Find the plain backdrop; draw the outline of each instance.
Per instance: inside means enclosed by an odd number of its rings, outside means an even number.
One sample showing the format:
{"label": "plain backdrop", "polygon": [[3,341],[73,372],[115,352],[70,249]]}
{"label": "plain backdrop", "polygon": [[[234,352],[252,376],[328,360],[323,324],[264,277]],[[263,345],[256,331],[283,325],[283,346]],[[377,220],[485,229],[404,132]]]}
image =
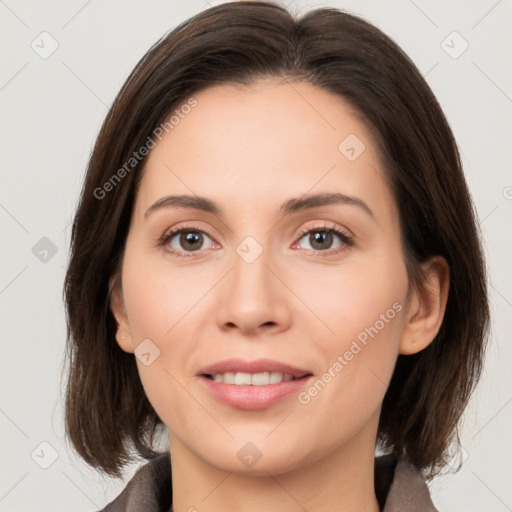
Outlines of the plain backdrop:
{"label": "plain backdrop", "polygon": [[[0,432],[1,448],[0,511],[88,511],[100,509],[120,492],[126,482],[103,478],[80,461],[65,443],[62,416],[62,369],[65,338],[62,286],[67,260],[71,223],[89,154],[103,118],[127,75],[150,46],[179,23],[216,2],[155,0],[141,1],[84,0],[35,2],[16,0],[1,0],[0,4],[2,61],[0,78],[1,162],[0,215],[2,242],[0,273],[1,336]],[[512,510],[512,420],[512,344],[510,340],[512,310],[511,249],[512,178],[510,145],[512,141],[512,1],[341,0],[318,2],[289,2],[292,9],[305,10],[326,5],[341,8],[366,17],[399,43],[419,67],[441,103],[457,139],[485,241],[493,319],[491,338],[483,377],[463,419],[462,440],[464,463],[460,471],[439,477],[430,485],[435,504],[442,512],[503,512]],[[126,480],[135,472],[136,464],[126,473]]]}

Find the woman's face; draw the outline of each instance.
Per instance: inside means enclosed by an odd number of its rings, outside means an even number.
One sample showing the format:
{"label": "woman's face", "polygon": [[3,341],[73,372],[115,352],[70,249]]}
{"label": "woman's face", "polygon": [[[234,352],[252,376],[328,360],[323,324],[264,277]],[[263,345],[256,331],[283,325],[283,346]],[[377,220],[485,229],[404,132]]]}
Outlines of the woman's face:
{"label": "woman's face", "polygon": [[[397,207],[383,178],[383,170],[370,134],[341,98],[306,83],[283,83],[277,79],[260,81],[248,89],[214,86],[194,96],[197,106],[186,111],[150,152],[136,199],[122,266],[122,293],[112,305],[120,325],[118,341],[124,350],[135,353],[142,383],[152,405],[170,432],[171,453],[186,453],[224,470],[281,473],[335,454],[373,451],[381,405],[406,333],[408,279],[403,256]],[[170,196],[188,196],[179,203]],[[204,207],[215,204],[217,212]],[[184,231],[168,237],[171,230]]]}

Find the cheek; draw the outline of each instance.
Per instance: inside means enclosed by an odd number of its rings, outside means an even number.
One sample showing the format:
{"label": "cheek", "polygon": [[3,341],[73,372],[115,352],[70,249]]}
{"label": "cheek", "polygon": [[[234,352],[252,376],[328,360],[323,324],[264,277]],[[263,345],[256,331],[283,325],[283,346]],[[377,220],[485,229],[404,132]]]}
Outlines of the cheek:
{"label": "cheek", "polygon": [[[308,299],[311,309],[318,313],[331,332],[325,336],[316,338],[316,349],[324,365],[310,386],[297,399],[312,416],[317,417],[325,430],[336,437],[342,425],[347,433],[357,431],[379,408],[390,381],[399,351],[399,346],[404,323],[405,302],[407,297],[408,281],[406,270],[401,259],[387,258],[382,259],[351,268],[344,268],[342,272],[332,272],[329,278],[320,278],[313,281],[320,285],[314,293],[309,292]],[[306,294],[305,286],[301,293]]]}
{"label": "cheek", "polygon": [[[348,342],[358,337],[363,342],[369,335],[368,330],[375,335],[375,328],[387,338],[393,338],[392,334],[396,334],[401,331],[403,315],[399,314],[405,307],[408,285],[408,279],[405,266],[400,258],[387,257],[379,260],[364,259],[339,267],[324,267],[310,268],[303,278],[293,280],[295,293],[310,311],[310,318],[319,320],[326,327],[318,331],[321,335],[322,346],[326,348],[340,349]],[[314,324],[318,327],[319,322],[313,321]]]}
{"label": "cheek", "polygon": [[173,333],[180,330],[187,322],[189,316],[194,314],[195,307],[212,286],[213,280],[200,272],[192,272],[188,269],[175,267],[170,272],[170,265],[161,256],[147,257],[143,255],[131,254],[127,251],[123,267],[123,295],[129,316],[130,328],[136,344],[145,338],[149,338],[159,344],[173,337]]}
{"label": "cheek", "polygon": [[[141,357],[136,359],[140,377],[146,396],[166,426],[176,423],[176,412],[190,411],[193,403],[185,390],[189,383],[182,377],[190,372],[190,362],[196,349],[197,329],[202,328],[197,324],[204,321],[204,315],[199,315],[201,297],[206,294],[212,285],[205,277],[176,269],[171,272],[159,263],[153,263],[150,258],[145,260],[137,255],[130,255],[127,250],[124,264],[123,277],[123,294],[128,315],[131,333],[135,347],[144,340],[147,347],[143,353],[150,353],[150,365]],[[183,423],[186,414],[177,414]]]}
{"label": "cheek", "polygon": [[144,340],[151,340],[149,346],[158,356],[151,365],[145,366],[142,360],[137,359],[141,379],[149,399],[157,399],[167,387],[166,395],[171,396],[169,389],[179,389],[178,381],[183,382],[182,376],[191,374],[199,338],[198,333],[206,329],[206,323],[211,322],[211,315],[205,314],[204,308],[208,300],[208,295],[222,275],[206,267],[194,270],[185,267],[173,266],[160,255],[152,257],[127,248],[123,268],[123,295],[135,348]]}

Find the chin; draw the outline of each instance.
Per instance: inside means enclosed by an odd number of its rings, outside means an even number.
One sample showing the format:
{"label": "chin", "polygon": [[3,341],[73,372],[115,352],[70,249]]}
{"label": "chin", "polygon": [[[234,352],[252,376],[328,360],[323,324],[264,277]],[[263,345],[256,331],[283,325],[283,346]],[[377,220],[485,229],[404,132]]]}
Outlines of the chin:
{"label": "chin", "polygon": [[215,444],[211,438],[208,443],[193,451],[201,458],[211,465],[221,470],[242,475],[260,476],[277,475],[290,472],[310,463],[314,457],[312,451],[313,447],[309,446],[308,452],[299,451],[304,445],[301,439],[291,441],[289,437],[286,443],[284,438],[277,437],[271,441],[265,438],[268,432],[262,436],[252,436],[246,435],[241,438],[230,439],[229,441]]}

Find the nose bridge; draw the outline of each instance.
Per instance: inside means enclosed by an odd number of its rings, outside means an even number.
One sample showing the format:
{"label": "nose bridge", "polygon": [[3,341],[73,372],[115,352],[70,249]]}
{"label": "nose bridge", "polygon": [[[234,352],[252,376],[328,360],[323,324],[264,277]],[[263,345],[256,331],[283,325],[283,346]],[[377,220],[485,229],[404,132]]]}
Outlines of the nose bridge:
{"label": "nose bridge", "polygon": [[[272,274],[269,269],[274,259],[270,249],[269,236],[263,240],[261,235],[258,236],[259,242],[254,235],[248,235],[236,246],[234,256],[233,254],[232,292],[240,297],[244,297],[251,302],[251,297],[254,296],[253,300],[261,299],[263,295],[275,296],[274,283],[271,282]],[[271,298],[267,296],[267,301]]]}
{"label": "nose bridge", "polygon": [[218,316],[217,320],[220,327],[234,325],[246,332],[254,330],[263,325],[278,325],[282,327],[289,322],[289,310],[287,303],[286,291],[273,273],[277,271],[273,267],[280,266],[270,248],[270,237],[266,235],[248,235],[235,247],[231,260],[232,269],[227,278],[219,299]]}

